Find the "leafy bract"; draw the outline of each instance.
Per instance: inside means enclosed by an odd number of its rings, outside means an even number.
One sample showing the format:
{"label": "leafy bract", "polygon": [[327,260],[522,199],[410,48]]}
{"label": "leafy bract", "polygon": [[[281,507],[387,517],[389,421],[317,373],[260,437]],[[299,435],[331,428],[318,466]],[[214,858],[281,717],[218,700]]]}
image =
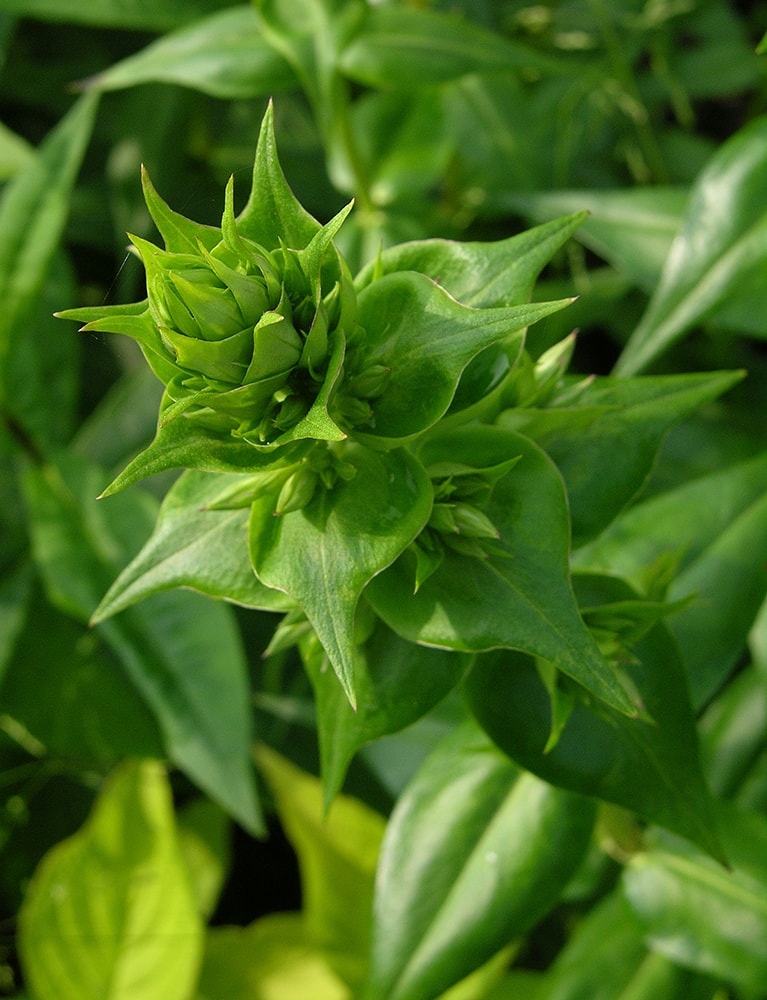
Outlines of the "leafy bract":
{"label": "leafy bract", "polygon": [[108,91],[156,81],[184,85],[222,99],[250,98],[261,94],[274,93],[291,85],[295,78],[289,66],[264,40],[252,5],[243,5],[230,8],[200,19],[165,36],[85,82],[89,88]]}
{"label": "leafy bract", "polygon": [[19,941],[25,976],[37,1000],[161,1000],[187,1000],[197,978],[202,949],[202,927],[176,836],[170,788],[160,763],[150,761],[135,761],[122,764],[102,790],[90,819],[77,834],[56,846],[42,861],[31,882],[20,916]]}
{"label": "leafy bract", "polygon": [[668,837],[657,836],[647,850],[635,856],[625,870],[623,880],[625,891],[632,908],[644,927],[646,941],[652,949],[685,966],[715,975],[757,996],[763,990],[767,971],[767,822],[763,816],[742,811],[732,804],[720,800],[717,804],[716,824],[730,862],[727,870],[686,845]]}
{"label": "leafy bract", "polygon": [[90,620],[94,622],[104,620],[150,594],[177,587],[189,587],[212,597],[223,598],[244,606],[277,611],[289,610],[293,603],[284,595],[261,584],[253,572],[248,555],[248,509],[222,510],[206,510],[207,504],[217,498],[228,484],[236,484],[243,476],[223,473],[214,474],[189,471],[184,474],[170,490],[163,501],[153,533],[140,552],[114,582]]}
{"label": "leafy bract", "polygon": [[555,903],[586,850],[595,815],[592,803],[554,788],[521,771],[499,754],[473,722],[464,724],[437,746],[399,799],[386,831],[376,880],[371,974],[364,994],[365,1000],[416,1000],[437,996],[482,964],[509,941],[527,932]]}
{"label": "leafy bract", "polygon": [[685,221],[671,248],[657,289],[615,368],[616,373],[626,376],[633,375],[645,368],[689,330],[725,302],[748,276],[763,268],[767,252],[767,189],[765,165],[767,161],[767,118],[761,117],[751,122],[721,147],[698,178],[691,192]]}
{"label": "leafy bract", "polygon": [[[649,718],[628,719],[608,705],[597,705],[575,698],[555,746],[551,747],[552,717],[551,699],[533,659],[518,653],[493,653],[478,658],[465,685],[471,709],[495,742],[522,766],[553,784],[621,805],[688,838],[720,860],[724,854],[711,820],[713,804],[701,771],[695,727],[683,669],[673,641],[664,626],[658,623],[628,648],[620,661],[621,670],[629,677]],[[588,575],[578,580],[596,621],[608,622],[615,604],[636,596],[620,579]]]}
{"label": "leafy bract", "polygon": [[354,704],[353,652],[355,611],[361,593],[372,577],[391,564],[424,526],[431,508],[431,488],[422,466],[408,453],[401,450],[381,454],[352,444],[343,456],[356,470],[350,481],[339,480],[332,490],[320,489],[305,508],[274,517],[274,497],[266,497],[253,502],[250,525],[250,555],[257,576],[265,585],[285,592],[303,608],[330,660],[349,699]]}
{"label": "leafy bract", "polygon": [[521,351],[527,326],[565,307],[571,300],[485,309],[472,309],[458,303],[431,279],[417,272],[395,272],[379,279],[363,289],[359,297],[359,322],[367,335],[349,348],[359,368],[380,364],[391,368],[391,374],[383,394],[372,401],[372,415],[357,426],[355,433],[364,438],[387,441],[409,438],[429,428],[445,413],[454,395],[460,376],[470,361],[485,348],[502,341],[514,358]]}
{"label": "leafy bract", "polygon": [[456,650],[479,651],[502,647],[520,649],[546,658],[601,699],[629,714],[635,709],[580,618],[569,581],[569,522],[563,484],[552,462],[528,438],[496,427],[469,426],[444,432],[423,446],[420,457],[428,465],[439,462],[460,462],[471,468],[488,468],[522,455],[520,461],[497,483],[483,511],[501,534],[484,559],[447,550],[438,568],[414,594],[415,560],[410,551],[368,586],[367,596],[377,614],[393,629],[411,641]]}
{"label": "leafy bract", "polygon": [[[247,678],[241,640],[227,607],[181,591],[153,595],[140,608],[130,609],[120,618],[97,625],[98,632],[117,655],[130,679],[150,707],[161,728],[169,755],[188,775],[251,830],[259,830],[261,822],[250,760],[251,720],[247,696]],[[25,479],[25,496],[29,509],[35,560],[52,603],[80,621],[88,622],[113,577],[131,557],[146,536],[156,512],[154,502],[143,494],[125,494],[104,504],[95,500],[102,470],[70,455],[61,457],[59,465],[29,469]]]}
{"label": "leafy bract", "polygon": [[[545,439],[542,444],[565,479],[571,516],[573,549],[578,548],[601,532],[639,492],[648,478],[665,435],[671,427],[697,408],[728,390],[743,377],[740,371],[622,379],[598,378],[580,394],[570,422],[559,421],[557,428],[551,425],[558,411],[508,411],[499,417],[500,426],[516,427],[536,440],[539,426]],[[585,428],[577,417],[581,407],[592,416]]]}

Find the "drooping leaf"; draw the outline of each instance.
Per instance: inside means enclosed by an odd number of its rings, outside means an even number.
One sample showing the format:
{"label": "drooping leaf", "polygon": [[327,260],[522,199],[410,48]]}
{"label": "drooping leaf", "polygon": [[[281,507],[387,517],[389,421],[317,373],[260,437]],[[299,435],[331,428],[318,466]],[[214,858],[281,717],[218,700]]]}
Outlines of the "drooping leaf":
{"label": "drooping leaf", "polygon": [[[629,647],[621,661],[621,669],[630,679],[649,718],[630,719],[610,708],[576,698],[555,746],[550,746],[552,719],[550,696],[532,658],[518,653],[492,653],[478,658],[465,685],[470,707],[494,741],[518,763],[553,784],[615,803],[692,840],[719,860],[724,856],[711,820],[713,805],[701,771],[695,726],[683,670],[674,644],[664,625],[658,624]],[[605,606],[637,596],[618,578],[590,575],[576,578],[589,607]]]}
{"label": "drooping leaf", "polygon": [[384,819],[360,801],[347,796],[338,796],[327,815],[324,810],[322,787],[319,779],[302,771],[271,749],[259,745],[255,755],[274,798],[280,820],[298,856],[302,883],[304,924],[310,942],[321,949],[333,969],[351,986],[358,987],[367,967],[374,876],[384,827]]}
{"label": "drooping leaf", "polygon": [[363,997],[367,1000],[415,1000],[437,996],[480,965],[511,940],[528,932],[557,901],[567,880],[581,860],[587,846],[595,816],[592,802],[556,789],[523,772],[498,753],[474,723],[466,723],[438,745],[401,796],[387,827],[376,882],[371,973]]}
{"label": "drooping leaf", "polygon": [[767,593],[765,520],[767,516],[767,457],[763,454],[699,478],[649,500],[628,511],[578,558],[578,565],[620,574],[640,586],[644,570],[666,553],[679,556],[679,571],[668,592],[671,600],[695,594],[695,601],[669,621],[669,626],[681,648],[694,705],[700,708],[726,679],[745,647],[748,631]]}
{"label": "drooping leaf", "polygon": [[177,587],[189,587],[212,597],[223,598],[244,606],[276,611],[287,611],[294,604],[283,593],[266,587],[256,578],[250,563],[248,545],[249,508],[230,510],[206,510],[207,504],[219,496],[227,484],[238,482],[242,477],[234,474],[191,472],[183,474],[165,497],[152,535],[140,552],[113,583],[92,616],[94,622],[106,619],[150,594]]}
{"label": "drooping leaf", "polygon": [[273,496],[254,502],[250,522],[250,555],[257,576],[266,586],[282,590],[304,609],[330,660],[351,703],[355,701],[353,654],[355,610],[363,589],[373,576],[390,565],[419,532],[429,516],[432,500],[431,488],[422,466],[406,451],[379,453],[351,444],[342,454],[357,471],[350,481],[338,481],[332,490],[319,489],[307,507],[275,517]]}
{"label": "drooping leaf", "polygon": [[414,271],[427,275],[464,306],[480,309],[520,305],[529,301],[535,279],[554,254],[579,228],[587,217],[584,211],[551,221],[505,240],[489,242],[459,242],[435,239],[404,243],[383,251],[379,259],[368,264],[354,280],[359,291],[365,288],[378,273],[383,275],[399,271]]}
{"label": "drooping leaf", "polygon": [[484,511],[501,534],[485,559],[446,550],[441,565],[414,594],[414,560],[409,552],[368,586],[367,596],[374,609],[390,627],[409,640],[456,650],[479,651],[502,647],[520,649],[543,657],[620,711],[633,712],[632,705],[579,616],[569,580],[569,523],[563,483],[551,461],[527,438],[495,427],[463,427],[442,434],[423,448],[421,456],[425,462],[458,461],[470,467],[489,467],[521,455],[521,460],[497,484]]}
{"label": "drooping leaf", "polygon": [[[573,548],[577,549],[600,533],[640,491],[650,474],[664,437],[671,427],[699,407],[725,392],[743,377],[740,371],[623,379],[599,378],[580,394],[573,422],[552,426],[549,411],[510,411],[499,418],[500,425],[518,427],[527,435],[537,440],[537,425],[545,437],[543,445],[565,480],[572,523]],[[585,428],[576,417],[579,406],[591,411],[593,418]]]}
{"label": "drooping leaf", "polygon": [[356,698],[356,710],[352,709],[334,675],[327,668],[326,654],[314,636],[301,643],[302,658],[312,683],[316,699],[323,782],[328,804],[340,790],[348,767],[358,749],[382,736],[401,730],[424,715],[456,686],[467,669],[469,657],[451,651],[423,648],[404,640],[378,620],[371,636],[355,649],[353,674]]}
{"label": "drooping leaf", "polygon": [[43,142],[30,166],[15,176],[4,189],[0,203],[0,296],[4,302],[0,323],[0,402],[24,424],[24,415],[17,413],[9,378],[13,372],[12,358],[25,331],[30,311],[38,300],[62,233],[69,209],[69,198],[94,121],[97,105],[96,97],[89,95],[80,99]]}
{"label": "drooping leaf", "polygon": [[252,5],[232,7],[199,19],[153,42],[140,52],[122,60],[86,82],[87,87],[104,91],[111,91],[154,81],[184,85],[221,99],[240,99],[275,93],[292,85],[295,80],[292,70],[264,39]]}
{"label": "drooping leaf", "polygon": [[[195,594],[180,592],[155,594],[138,608],[128,610],[121,618],[96,626],[159,722],[171,759],[248,829],[259,830],[261,823],[250,759],[251,721],[246,668],[240,637],[227,607]],[[134,492],[103,502],[95,500],[103,471],[70,454],[61,456],[59,465],[29,469],[25,478],[25,496],[29,510],[35,560],[52,604],[79,620],[87,622],[113,578],[146,538],[156,515],[154,500]]]}
{"label": "drooping leaf", "polygon": [[615,372],[625,376],[635,374],[645,368],[692,327],[704,319],[738,289],[738,284],[763,266],[767,255],[767,185],[765,181],[767,157],[767,118],[761,117],[749,123],[719,149],[698,178],[691,192],[684,224],[673,244],[656,291],[616,366]]}
{"label": "drooping leaf", "polygon": [[629,903],[644,927],[646,941],[650,948],[684,966],[717,976],[756,996],[763,991],[767,972],[767,822],[763,816],[742,811],[730,803],[720,800],[717,804],[716,825],[731,866],[729,870],[672,838],[658,836],[648,850],[635,856],[624,871],[623,882]]}
{"label": "drooping leaf", "polygon": [[54,847],[35,872],[20,914],[19,942],[25,976],[38,1000],[146,1000],[187,1000],[197,978],[204,936],[175,832],[170,788],[160,764],[149,761],[123,763],[103,789],[89,820],[76,835]]}
{"label": "drooping leaf", "polygon": [[356,428],[355,433],[375,439],[392,440],[408,438],[429,428],[445,413],[453,397],[460,377],[469,362],[484,349],[501,341],[514,359],[521,350],[526,326],[565,307],[571,300],[485,309],[471,309],[459,304],[432,280],[417,272],[397,272],[385,276],[366,287],[359,296],[359,321],[366,333],[365,339],[350,346],[347,356],[361,369],[379,363],[392,369],[384,394],[372,401],[372,416]]}

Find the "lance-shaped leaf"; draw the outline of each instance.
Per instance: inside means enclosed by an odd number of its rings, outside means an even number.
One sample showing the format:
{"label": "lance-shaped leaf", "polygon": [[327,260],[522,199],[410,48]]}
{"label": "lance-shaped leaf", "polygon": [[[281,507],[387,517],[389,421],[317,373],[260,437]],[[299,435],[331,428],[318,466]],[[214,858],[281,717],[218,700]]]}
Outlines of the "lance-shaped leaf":
{"label": "lance-shaped leaf", "polygon": [[263,94],[273,94],[294,84],[296,79],[289,66],[264,39],[253,8],[249,5],[242,5],[197,19],[191,24],[150,43],[145,49],[120,61],[103,72],[85,81],[85,86],[103,91],[116,90],[150,82],[173,83],[193,88],[215,97],[225,99],[247,99]]}
{"label": "lance-shaped leaf", "polygon": [[405,451],[378,453],[353,444],[343,451],[343,458],[357,469],[350,481],[339,480],[332,490],[319,489],[307,507],[275,517],[273,496],[253,503],[250,526],[250,553],[255,572],[264,585],[282,590],[302,606],[325,649],[349,699],[354,703],[353,658],[355,609],[363,589],[373,576],[391,564],[423,527],[431,510],[432,490],[424,469]]}
{"label": "lance-shaped leaf", "polygon": [[467,307],[482,308],[517,305],[528,302],[535,281],[543,268],[587,218],[587,212],[579,212],[544,224],[504,240],[488,242],[460,242],[438,239],[408,242],[383,250],[378,259],[365,266],[354,281],[359,291],[378,277],[398,271],[415,271],[431,277],[455,299]]}
{"label": "lance-shaped leaf", "polygon": [[[471,709],[495,742],[520,764],[551,783],[618,804],[693,841],[719,860],[724,854],[712,824],[712,800],[701,771],[694,720],[683,670],[675,645],[664,625],[657,625],[629,648],[622,665],[650,718],[630,719],[610,707],[576,699],[555,747],[549,746],[552,723],[551,699],[532,658],[516,653],[493,653],[478,659],[465,685]],[[587,603],[609,605],[636,597],[629,587],[617,578],[587,576],[580,584],[588,590]]]}
{"label": "lance-shaped leaf", "polygon": [[375,611],[397,632],[411,641],[458,650],[479,651],[502,647],[524,650],[549,660],[600,698],[622,711],[634,712],[631,702],[597,647],[578,612],[569,579],[569,523],[564,486],[552,462],[526,437],[494,427],[463,427],[435,438],[422,451],[422,459],[428,464],[440,461],[460,462],[470,467],[487,468],[521,455],[520,461],[496,485],[484,511],[502,536],[488,548],[486,559],[446,550],[441,564],[414,594],[414,557],[409,553],[371,583],[367,595]]}
{"label": "lance-shaped leaf", "polygon": [[[29,167],[15,176],[7,185],[0,201],[0,295],[3,303],[0,328],[0,399],[8,394],[15,338],[25,332],[24,320],[41,295],[41,289],[61,236],[69,208],[69,198],[92,127],[98,102],[92,94],[80,99],[44,141]],[[6,398],[3,404],[13,410],[16,401]]]}
{"label": "lance-shaped leaf", "polygon": [[327,656],[314,635],[301,642],[302,659],[313,686],[316,700],[322,772],[326,800],[329,804],[341,788],[349,765],[358,749],[380,737],[399,731],[422,717],[460,682],[468,667],[470,657],[446,650],[428,649],[404,640],[378,620],[370,637],[355,649],[353,674],[356,699],[356,711],[352,709],[333,673],[327,670]]}
{"label": "lance-shaped leaf", "polygon": [[[553,428],[548,410],[530,414],[512,410],[500,417],[500,425],[517,426],[521,420],[524,433],[537,440],[537,422],[545,439],[543,447],[553,459],[565,481],[571,514],[573,548],[578,548],[601,532],[640,491],[650,474],[660,447],[669,429],[700,406],[727,391],[744,376],[740,371],[625,379],[600,378],[580,394],[572,422]],[[576,415],[580,407],[593,411],[594,419],[584,428]],[[601,413],[591,408],[604,408]]]}
{"label": "lance-shaped leaf", "polygon": [[171,791],[160,763],[136,760],[119,766],[103,789],[88,821],[78,833],[54,847],[44,858],[31,881],[20,915],[19,944],[26,980],[37,1000],[127,1000],[140,996],[146,1000],[188,1000],[198,975],[203,942],[203,929],[175,830]]}
{"label": "lance-shaped leaf", "polygon": [[190,471],[180,477],[165,497],[153,533],[140,552],[113,583],[91,618],[92,623],[104,620],[151,594],[178,587],[189,587],[214,598],[222,598],[247,607],[276,611],[288,610],[294,604],[283,593],[266,587],[256,578],[250,563],[248,547],[249,509],[207,510],[207,505],[219,497],[227,485],[237,485],[244,477],[230,474],[209,474]]}
{"label": "lance-shaped leaf", "polygon": [[767,454],[762,454],[699,478],[635,506],[615,522],[603,536],[579,554],[578,565],[620,574],[641,587],[643,571],[658,559],[673,553],[679,557],[679,571],[668,592],[671,600],[695,595],[695,600],[670,620],[669,626],[681,648],[694,706],[701,707],[727,678],[745,648],[748,632],[767,591]]}
{"label": "lance-shaped leaf", "polygon": [[372,402],[372,416],[355,428],[355,433],[388,440],[412,437],[436,423],[449,407],[461,375],[470,361],[484,349],[501,341],[513,359],[521,352],[526,326],[565,307],[573,300],[474,310],[458,303],[432,280],[417,272],[397,272],[383,277],[365,288],[359,296],[359,320],[366,336],[349,348],[348,357],[356,369],[362,370],[375,364],[383,364],[392,370],[384,392]]}
{"label": "lance-shaped leaf", "polygon": [[[121,661],[127,675],[157,718],[170,758],[249,830],[260,830],[261,820],[250,759],[251,724],[246,666],[239,633],[227,607],[189,592],[155,594],[141,607],[129,609],[118,619],[101,623],[96,628]],[[142,544],[155,520],[155,503],[145,494],[124,494],[107,502],[96,501],[97,485],[104,471],[70,455],[62,457],[59,465],[30,469],[24,479],[25,497],[29,509],[34,556],[51,602],[80,621],[88,621],[115,575]]]}
{"label": "lance-shaped leaf", "polygon": [[657,289],[615,368],[616,373],[626,376],[635,374],[647,366],[691,328],[737,292],[739,284],[764,266],[767,249],[767,118],[763,116],[750,123],[722,146],[702,172],[692,190],[683,227],[673,243]]}
{"label": "lance-shaped leaf", "polygon": [[401,795],[387,827],[376,880],[371,971],[364,1000],[424,1000],[435,997],[473,971],[514,938],[524,935],[554,906],[586,850],[594,820],[594,805],[581,797],[561,791],[520,770],[496,750],[474,723],[466,723],[439,744]]}
{"label": "lance-shaped leaf", "polygon": [[623,883],[629,903],[644,927],[646,942],[652,949],[685,966],[715,975],[747,992],[751,996],[762,996],[767,975],[767,821],[763,816],[742,811],[733,804],[721,801],[717,805],[716,824],[730,863],[728,870],[671,837],[656,835],[647,851],[634,856],[624,872]]}

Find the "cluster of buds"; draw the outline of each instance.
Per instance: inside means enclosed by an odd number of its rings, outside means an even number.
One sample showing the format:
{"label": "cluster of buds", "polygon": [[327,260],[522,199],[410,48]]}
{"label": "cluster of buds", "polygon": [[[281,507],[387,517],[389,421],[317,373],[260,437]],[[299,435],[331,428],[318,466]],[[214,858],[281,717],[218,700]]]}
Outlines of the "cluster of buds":
{"label": "cluster of buds", "polygon": [[439,568],[447,548],[461,555],[482,559],[493,553],[506,554],[495,545],[501,537],[501,533],[483,509],[490,498],[495,483],[510,471],[520,458],[516,457],[490,468],[479,469],[452,462],[438,463],[428,469],[434,492],[434,500],[430,518],[412,546],[416,556],[415,591]]}
{"label": "cluster of buds", "polygon": [[[283,244],[269,250],[238,232],[230,181],[221,227],[218,241],[197,239],[195,251],[173,252],[136,237],[130,237],[143,262],[147,274],[148,317],[153,325],[155,354],[160,354],[169,403],[165,412],[165,421],[183,411],[254,445],[267,447],[302,435],[297,430],[320,395],[328,397],[340,372],[346,334],[355,331],[356,299],[349,271],[330,242],[351,206],[321,229],[307,247],[295,250]],[[345,433],[339,428],[327,435],[341,439]]]}

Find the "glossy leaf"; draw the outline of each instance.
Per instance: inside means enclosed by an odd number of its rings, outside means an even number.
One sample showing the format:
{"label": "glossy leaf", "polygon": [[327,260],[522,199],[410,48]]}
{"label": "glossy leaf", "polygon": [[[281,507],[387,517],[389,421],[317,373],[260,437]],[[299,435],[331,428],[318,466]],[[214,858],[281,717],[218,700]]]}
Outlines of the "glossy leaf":
{"label": "glossy leaf", "polygon": [[202,928],[175,833],[170,789],[160,764],[146,761],[124,763],[103,789],[88,823],[75,835],[55,847],[43,860],[32,880],[20,915],[19,944],[26,978],[37,1000],[157,1000],[187,1000],[196,980],[202,948]]}
{"label": "glossy leaf", "polygon": [[195,1000],[253,1000],[258,997],[278,997],[285,1000],[351,1000],[351,992],[333,972],[319,949],[311,943],[301,914],[279,913],[262,918],[246,927],[214,927],[208,932],[203,966]]}
{"label": "glossy leaf", "polygon": [[[478,658],[465,686],[471,710],[496,743],[517,762],[553,784],[618,804],[697,843],[720,860],[723,856],[721,845],[712,829],[712,801],[701,771],[694,720],[682,665],[671,637],[662,625],[657,625],[626,650],[621,666],[637,692],[648,718],[629,719],[608,706],[594,705],[576,697],[555,747],[549,746],[552,723],[551,699],[532,658],[516,653],[495,653]],[[634,597],[629,587],[617,578],[586,576],[577,581],[588,606],[610,605]]]}
{"label": "glossy leaf", "polygon": [[354,281],[360,290],[368,285],[376,274],[384,275],[400,271],[417,271],[430,277],[463,305],[478,309],[504,307],[526,303],[530,297],[535,279],[557,251],[581,226],[586,218],[584,211],[551,221],[504,240],[489,242],[459,242],[435,239],[409,242],[389,248],[381,253],[379,259],[365,266]]}
{"label": "glossy leaf", "polygon": [[245,5],[230,8],[200,19],[154,42],[138,53],[122,60],[98,75],[86,81],[87,87],[105,91],[116,90],[150,82],[172,83],[194,88],[212,96],[224,99],[240,99],[274,93],[292,85],[295,78],[290,68],[264,40],[253,7]]}
{"label": "glossy leaf", "polygon": [[[553,430],[547,410],[539,415],[546,438],[544,446],[565,480],[572,521],[573,548],[577,549],[600,533],[640,491],[650,474],[665,436],[672,426],[699,407],[725,392],[743,377],[739,371],[639,378],[625,380],[606,378],[597,380],[580,395],[578,403],[586,409],[604,407],[602,414],[591,410],[594,418],[587,427],[579,426],[577,411],[571,424],[563,423]],[[536,414],[529,415],[512,412],[498,420],[501,425],[522,423],[523,432],[536,439]]]}
{"label": "glossy leaf", "polygon": [[350,701],[355,702],[353,654],[355,610],[363,589],[373,576],[391,564],[420,531],[429,516],[432,501],[431,488],[422,467],[405,451],[377,453],[355,445],[344,451],[344,457],[357,471],[350,481],[339,481],[331,491],[321,489],[304,509],[274,517],[274,496],[258,500],[252,506],[250,528],[250,553],[257,577],[267,586],[284,591],[302,607],[317,634]]}
{"label": "glossy leaf", "polygon": [[346,796],[337,797],[328,814],[324,811],[322,787],[318,779],[300,770],[268,747],[258,746],[256,759],[274,798],[281,823],[298,856],[302,882],[304,925],[310,942],[321,949],[333,969],[351,986],[358,986],[366,968],[370,929],[370,917],[374,875],[384,826],[384,819],[360,801]]}
{"label": "glossy leaf", "polygon": [[767,255],[767,185],[764,180],[767,161],[767,118],[761,117],[751,122],[721,147],[699,177],[691,192],[684,224],[673,244],[657,289],[643,317],[622,354],[615,371],[625,376],[633,375],[645,368],[689,330],[704,319],[737,289],[738,283],[763,265]]}
{"label": "glossy leaf", "polygon": [[646,851],[635,856],[626,868],[623,878],[626,895],[634,911],[644,926],[646,941],[652,949],[682,965],[712,974],[756,995],[761,995],[767,975],[767,822],[763,816],[743,812],[730,803],[718,802],[717,827],[732,867],[728,870],[671,838],[660,838]]}
{"label": "glossy leaf", "polygon": [[440,566],[414,594],[414,560],[409,552],[369,585],[367,595],[375,611],[397,632],[411,641],[457,650],[479,651],[502,647],[521,649],[546,658],[606,702],[631,714],[633,705],[600,653],[578,613],[569,581],[569,520],[562,481],[550,460],[527,438],[499,428],[463,427],[434,438],[422,451],[424,462],[459,461],[471,467],[489,467],[521,455],[521,460],[496,485],[489,502],[483,509],[502,536],[485,560],[447,550]]}
{"label": "glossy leaf", "polygon": [[[251,719],[249,711],[247,677],[241,641],[227,608],[190,593],[155,594],[140,607],[128,610],[122,618],[96,626],[157,718],[171,759],[250,830],[261,828],[250,759]],[[155,506],[146,495],[126,494],[103,503],[95,500],[102,471],[70,455],[57,466],[30,469],[25,480],[25,493],[30,515],[35,559],[52,603],[77,619],[87,622],[113,577],[142,543],[155,516]]]}
{"label": "glossy leaf", "polygon": [[521,351],[526,326],[565,307],[571,300],[485,309],[471,309],[459,304],[433,281],[417,272],[399,272],[384,276],[364,289],[359,297],[359,321],[367,335],[365,339],[350,346],[348,355],[361,370],[377,363],[392,368],[385,392],[372,402],[372,417],[357,426],[355,433],[377,439],[392,440],[409,438],[429,428],[445,413],[454,395],[459,378],[470,361],[485,348],[502,341],[513,358]]}
{"label": "glossy leaf", "polygon": [[592,803],[556,789],[521,771],[494,750],[484,734],[469,722],[436,747],[400,798],[387,827],[376,882],[371,974],[364,995],[365,1000],[421,1000],[435,997],[490,958],[499,949],[534,926],[558,900],[565,882],[580,862],[588,842],[595,814]]}
{"label": "glossy leaf", "polygon": [[12,388],[8,383],[13,353],[18,349],[17,340],[25,332],[25,322],[39,297],[64,227],[69,209],[69,199],[92,128],[97,106],[96,98],[90,95],[80,99],[42,143],[31,166],[15,176],[4,189],[0,203],[0,295],[4,304],[0,321],[0,398],[11,413],[16,411],[16,400],[7,398]]}
{"label": "glossy leaf", "polygon": [[405,7],[378,6],[371,9],[361,29],[342,52],[339,63],[341,70],[353,80],[376,87],[408,87],[428,86],[456,79],[469,74],[507,69],[552,68],[553,61],[530,48],[484,29],[470,21],[435,12]]}
{"label": "glossy leaf", "polygon": [[680,557],[679,571],[668,594],[673,599],[695,594],[695,601],[669,621],[669,626],[681,647],[694,704],[701,707],[729,675],[745,645],[747,634],[767,591],[765,523],[767,516],[767,457],[763,454],[699,478],[636,506],[622,517],[578,559],[578,564],[623,575],[640,587],[643,571],[662,555],[672,553]]}
{"label": "glossy leaf", "polygon": [[335,677],[327,668],[327,657],[314,635],[301,643],[302,658],[313,685],[316,701],[323,781],[327,803],[340,791],[348,767],[355,753],[363,746],[383,736],[399,731],[422,717],[458,684],[468,666],[468,657],[446,650],[426,649],[404,640],[378,620],[371,636],[355,649],[353,674],[356,698],[356,710],[352,709]]}
{"label": "glossy leaf", "polygon": [[248,508],[217,511],[206,510],[207,504],[219,496],[228,483],[236,483],[243,477],[224,473],[215,474],[188,472],[178,480],[165,497],[152,535],[140,552],[114,582],[92,616],[94,622],[106,619],[150,594],[177,587],[189,587],[209,596],[228,600],[247,607],[278,611],[288,610],[293,604],[284,594],[264,586],[253,573],[248,554]]}

